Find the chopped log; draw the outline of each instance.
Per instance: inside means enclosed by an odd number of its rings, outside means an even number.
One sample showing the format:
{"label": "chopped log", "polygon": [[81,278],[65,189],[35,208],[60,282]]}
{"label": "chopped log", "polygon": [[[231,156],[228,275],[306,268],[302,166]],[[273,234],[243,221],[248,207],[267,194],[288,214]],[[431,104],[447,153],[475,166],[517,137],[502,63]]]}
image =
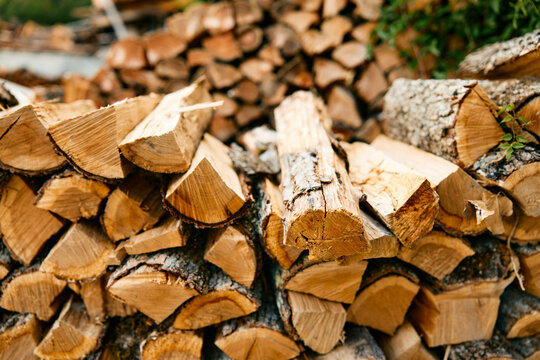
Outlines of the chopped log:
{"label": "chopped log", "polygon": [[9,253],[9,251],[6,247],[3,242],[0,241],[0,280],[4,279],[9,273],[12,269],[14,265],[14,261],[11,257]]}
{"label": "chopped log", "polygon": [[296,57],[281,68],[277,75],[278,78],[282,78],[288,83],[294,86],[299,88],[308,89],[312,87],[313,85],[312,73],[307,70],[305,63],[301,57]]}
{"label": "chopped log", "polygon": [[[257,275],[259,268],[258,263],[259,257],[252,239],[240,229],[236,226],[231,225],[225,228],[213,230],[208,236],[204,259],[212,263],[220,268],[235,281],[247,287],[251,287]],[[234,253],[234,257],[229,256]]]}
{"label": "chopped log", "polygon": [[47,211],[36,207],[34,203],[35,194],[25,181],[17,175],[14,175],[2,186],[0,196],[0,226],[3,237],[2,239],[5,245],[14,259],[23,263],[28,266],[39,253],[47,241],[63,227],[63,223],[53,215]]}
{"label": "chopped log", "polygon": [[528,145],[521,149],[516,149],[509,160],[505,162],[505,150],[501,149],[495,149],[487,153],[476,161],[473,165],[472,169],[480,180],[488,186],[497,186],[505,190],[527,216],[536,217],[540,217],[540,147],[532,145]]}
{"label": "chopped log", "polygon": [[67,285],[66,281],[56,278],[54,275],[38,271],[36,266],[29,268],[16,270],[9,276],[4,281],[2,285],[2,292],[0,296],[0,306],[7,310],[25,313],[35,313],[39,320],[47,321],[54,315],[59,305],[58,297]]}
{"label": "chopped log", "polygon": [[540,217],[532,217],[524,215],[519,209],[514,209],[514,214],[510,217],[503,217],[504,235],[505,240],[512,234],[511,241],[512,242],[522,245],[529,243],[537,243],[540,239],[540,229],[537,224],[540,222]]}
{"label": "chopped log", "polygon": [[357,142],[352,144],[342,143],[347,153],[349,161],[349,174],[352,184],[367,195],[366,204],[384,223],[396,236],[401,243],[407,247],[412,247],[415,241],[432,230],[438,209],[438,196],[426,178],[415,173],[406,166],[395,161],[385,154],[366,144]]}
{"label": "chopped log", "polygon": [[252,24],[257,23],[263,20],[264,15],[262,10],[260,6],[257,1],[249,0],[233,0],[234,11],[236,24],[239,27]]}
{"label": "chopped log", "polygon": [[380,10],[383,4],[383,0],[353,0],[356,6],[354,13],[355,15],[359,16],[364,19],[371,21],[375,21],[379,19],[381,15]]}
{"label": "chopped log", "polygon": [[254,82],[258,83],[271,74],[273,69],[273,65],[268,61],[253,57],[246,60],[241,63],[239,68],[243,75],[247,78]]}
{"label": "chopped log", "polygon": [[115,250],[114,245],[107,237],[98,224],[86,222],[80,222],[72,225],[62,236],[43,261],[39,270],[49,273],[51,273],[60,278],[71,280],[93,279],[104,273],[109,265],[118,265],[120,259],[115,259]]}
{"label": "chopped log", "polygon": [[65,158],[54,151],[53,145],[46,135],[48,127],[57,122],[79,115],[96,109],[90,100],[82,100],[67,104],[44,102],[30,105],[18,106],[0,114],[0,166],[7,169],[29,175],[36,175],[44,173],[49,173],[62,167],[66,162]]}
{"label": "chopped log", "polygon": [[509,248],[494,238],[480,238],[471,243],[475,254],[464,259],[455,270],[440,281],[431,278],[429,283],[423,285],[409,313],[411,321],[423,336],[429,347],[450,344],[455,344],[468,341],[489,339],[492,335],[496,320],[500,301],[499,297],[507,286],[514,280],[515,274],[512,270],[511,257],[514,256]]}
{"label": "chopped log", "polygon": [[274,47],[270,45],[265,45],[260,49],[258,53],[258,57],[271,63],[275,66],[278,67],[282,66],[285,62],[278,48]]}
{"label": "chopped log", "polygon": [[281,16],[281,21],[288,25],[298,33],[302,33],[308,30],[308,29],[319,21],[319,16],[316,12],[302,11],[288,11]]}
{"label": "chopped log", "polygon": [[158,185],[153,183],[151,179],[146,178],[140,174],[135,174],[120,184],[111,194],[108,199],[101,220],[108,237],[115,242],[132,236],[143,230],[147,230],[153,227],[166,212],[161,203],[161,198]]}
{"label": "chopped log", "polygon": [[107,63],[111,68],[120,69],[143,69],[147,64],[144,46],[142,40],[135,38],[124,38],[112,44],[107,55]]}
{"label": "chopped log", "polygon": [[231,61],[241,57],[242,56],[242,52],[232,32],[227,32],[227,33],[216,35],[202,39],[202,43],[203,47],[213,56],[218,59],[224,61]]}
{"label": "chopped log", "polygon": [[[346,170],[344,160],[332,149],[332,141],[327,132],[331,125],[331,120],[321,100],[310,93],[299,91],[283,101],[275,111],[275,118],[278,135],[278,148],[282,171],[283,198],[285,206],[284,219],[285,243],[302,248],[309,248],[311,258],[323,258],[330,259],[369,250],[369,244],[365,238],[362,217],[358,205],[358,195],[353,188]],[[290,138],[295,133],[295,142]]]}
{"label": "chopped log", "polygon": [[450,360],[461,360],[477,358],[477,359],[496,360],[522,360],[523,358],[520,353],[513,349],[509,342],[501,334],[496,334],[490,339],[466,342],[450,347],[448,358]]}
{"label": "chopped log", "polygon": [[82,218],[88,219],[97,215],[101,204],[104,198],[108,196],[110,191],[109,187],[102,183],[94,180],[88,179],[72,170],[68,170],[60,174],[54,176],[46,182],[40,189],[34,201],[36,207],[41,209],[50,211],[60,216],[73,222],[76,222]]}
{"label": "chopped log", "polygon": [[261,118],[262,114],[263,116],[260,106],[256,105],[246,104],[245,105],[241,105],[235,117],[236,123],[239,127],[244,127],[250,124],[256,120]]}
{"label": "chopped log", "polygon": [[409,145],[391,139],[380,134],[370,145],[383,152],[396,161],[409,167],[419,174],[426,177],[439,195],[439,212],[436,219],[438,224],[442,226],[449,233],[459,235],[467,234],[474,235],[485,231],[487,227],[485,222],[478,223],[475,217],[470,214],[465,210],[470,206],[470,200],[478,200],[483,201],[497,195],[492,194],[481,186],[460,168],[450,162]]}
{"label": "chopped log", "polygon": [[[290,338],[286,332],[275,304],[274,297],[270,294],[265,294],[261,305],[257,312],[242,318],[234,319],[222,324],[217,331],[215,345],[233,359],[244,360],[252,359],[257,360],[269,359],[273,360],[282,359],[290,359],[298,356],[302,349]],[[207,357],[213,359],[218,357]]]}
{"label": "chopped log", "polygon": [[63,95],[63,101],[66,103],[70,103],[79,100],[83,100],[91,99],[96,106],[102,106],[103,101],[101,97],[100,90],[98,86],[94,84],[88,79],[79,74],[73,73],[74,74],[69,74],[62,77]]}
{"label": "chopped log", "polygon": [[372,106],[377,102],[388,89],[388,84],[384,75],[380,68],[372,61],[362,73],[359,79],[355,84],[355,88],[358,96]]}
{"label": "chopped log", "polygon": [[261,28],[252,26],[248,26],[244,28],[240,28],[236,30],[237,37],[237,41],[240,48],[244,53],[249,53],[254,51],[258,49],[263,41],[263,32]]}
{"label": "chopped log", "polygon": [[516,351],[522,355],[526,360],[533,360],[537,358],[540,354],[540,338],[534,336],[530,337],[520,338],[513,339],[510,341],[512,349]]}
{"label": "chopped log", "polygon": [[351,83],[355,75],[350,71],[347,70],[337,63],[333,61],[324,59],[319,57],[315,59],[313,69],[315,76],[315,84],[321,89],[323,89],[335,82],[342,82],[347,85]]}
{"label": "chopped log", "polygon": [[161,30],[144,36],[143,41],[146,52],[146,57],[150,66],[155,66],[160,60],[171,59],[176,57],[183,52],[187,47],[186,43],[183,39],[171,32],[166,30]]}
{"label": "chopped log", "polygon": [[171,59],[166,59],[159,61],[156,65],[154,70],[156,74],[160,77],[175,80],[186,80],[190,78],[190,73],[188,67],[186,63],[183,59],[177,58]]}
{"label": "chopped log", "polygon": [[158,225],[148,230],[136,235],[132,236],[121,245],[129,255],[148,253],[164,249],[184,246],[186,244],[191,232],[189,227],[180,220],[170,216],[168,216]]}
{"label": "chopped log", "polygon": [[536,30],[519,37],[513,38],[509,40],[487,45],[469,54],[459,65],[458,74],[465,77],[482,78],[499,78],[503,79],[527,76],[540,76],[540,69],[538,66],[538,61],[540,54],[540,30]]}
{"label": "chopped log", "polygon": [[419,280],[415,273],[397,260],[377,259],[369,262],[368,267],[363,277],[360,291],[347,311],[347,321],[363,326],[368,326],[392,336],[396,330],[404,321],[405,316],[415,296],[420,288],[418,284]]}
{"label": "chopped log", "polygon": [[429,350],[426,349],[419,335],[409,321],[407,321],[398,328],[393,336],[390,336],[383,334],[377,337],[378,341],[388,360],[411,360],[415,359],[422,360],[434,360],[438,358],[431,354],[430,354]]}
{"label": "chopped log", "polygon": [[147,90],[147,92],[158,92],[164,88],[164,81],[156,75],[155,71],[146,70],[122,69],[120,72],[120,76],[123,81],[128,87],[133,88],[142,88]]}
{"label": "chopped log", "polygon": [[327,354],[311,356],[309,358],[313,360],[341,360],[345,359],[350,360],[362,360],[366,359],[375,360],[381,360],[386,359],[385,355],[370,333],[367,329],[368,328],[351,325],[345,326],[345,341]]}
{"label": "chopped log", "polygon": [[232,116],[236,113],[238,109],[238,105],[235,100],[226,95],[222,93],[214,92],[212,95],[214,101],[217,102],[223,101],[223,105],[220,106],[215,109],[214,114],[220,116],[224,117],[228,117]]}
{"label": "chopped log", "polygon": [[359,42],[354,41],[350,41],[342,44],[336,47],[332,53],[332,59],[338,62],[347,68],[353,69],[362,65],[366,62],[367,58],[367,49],[366,45]]}
{"label": "chopped log", "polygon": [[363,275],[367,265],[366,261],[359,260],[355,259],[335,260],[327,262],[315,261],[309,261],[305,254],[290,269],[282,274],[282,281],[281,285],[284,289],[292,291],[310,294],[322,299],[338,302],[351,304],[354,300],[357,292],[360,287]]}
{"label": "chopped log", "polygon": [[34,315],[3,312],[0,317],[2,326],[0,328],[0,359],[5,360],[17,359],[20,360],[33,360],[37,359],[33,353],[35,348],[38,344],[40,339],[41,327]]}
{"label": "chopped log", "polygon": [[142,360],[177,359],[188,359],[192,360],[201,359],[203,343],[203,338],[201,333],[189,332],[170,329],[167,331],[153,331],[148,336],[140,345],[141,357]]}
{"label": "chopped log", "polygon": [[207,89],[205,80],[201,79],[190,86],[165,96],[152,112],[143,120],[120,142],[119,147],[123,155],[136,165],[149,171],[167,173],[178,173],[185,172],[189,167],[203,133],[210,123],[212,116],[212,107],[206,106],[212,99]]}
{"label": "chopped log", "polygon": [[325,20],[321,25],[321,32],[331,38],[332,47],[336,47],[342,43],[345,36],[347,34],[352,30],[353,26],[351,21],[347,17],[339,16],[335,16]]}
{"label": "chopped log", "polygon": [[133,128],[153,110],[160,100],[161,96],[151,94],[117,102],[107,107],[99,109],[81,116],[57,122],[49,127],[49,136],[58,148],[75,168],[87,176],[103,180],[124,178],[131,169],[131,165],[121,157],[118,145]]}
{"label": "chopped log", "polygon": [[347,4],[347,0],[324,0],[323,5],[322,14],[325,18],[334,16],[344,9]]}
{"label": "chopped log", "polygon": [[390,85],[396,80],[400,78],[413,79],[418,79],[420,76],[416,71],[410,68],[406,65],[404,65],[393,69],[387,74],[387,78]]}
{"label": "chopped log", "polygon": [[227,275],[213,266],[207,286],[207,290],[202,294],[196,296],[186,302],[181,306],[176,315],[173,324],[174,328],[186,330],[194,329],[198,329],[220,323],[227,320],[248,315],[256,311],[260,305],[261,301],[261,284],[256,284],[253,289],[249,289],[242,285],[234,281]]}
{"label": "chopped log", "polygon": [[272,78],[268,78],[263,80],[260,85],[260,89],[262,96],[262,101],[263,105],[267,106],[271,106],[278,105],[283,100],[288,89],[287,85]]}
{"label": "chopped log", "polygon": [[412,248],[402,247],[399,252],[398,258],[414,266],[439,280],[441,280],[453,271],[463,259],[474,254],[474,252],[470,245],[466,240],[448,235],[441,231],[434,230],[417,240]]}
{"label": "chopped log", "polygon": [[182,12],[179,12],[167,18],[165,21],[167,28],[173,33],[183,39],[186,43],[190,43],[204,33],[203,19],[210,4],[202,3],[193,3]]}
{"label": "chopped log", "polygon": [[208,130],[208,133],[215,137],[219,140],[223,142],[227,142],[236,134],[238,130],[235,123],[231,118],[227,118],[220,115],[214,114],[212,121]]}
{"label": "chopped log", "polygon": [[92,82],[98,85],[101,91],[106,94],[110,94],[115,92],[121,89],[122,85],[119,80],[114,70],[104,66],[96,73],[92,79]]}
{"label": "chopped log", "polygon": [[103,281],[106,277],[104,276],[88,281],[79,282],[80,289],[79,294],[84,303],[86,309],[91,321],[103,323],[107,315],[106,311],[104,286]]}
{"label": "chopped log", "polygon": [[[398,79],[392,85],[385,97],[385,103],[383,111],[383,117],[386,122],[389,136],[435,154],[466,168],[470,167],[477,160],[488,151],[499,143],[500,139],[504,132],[497,122],[494,112],[495,106],[476,81],[464,80],[418,80]],[[445,116],[440,116],[443,111]]]}
{"label": "chopped log", "polygon": [[208,51],[203,49],[194,48],[187,51],[187,65],[192,68],[198,66],[204,66],[208,65],[214,61],[214,57]]}
{"label": "chopped log", "polygon": [[336,46],[334,36],[330,34],[321,32],[317,30],[312,29],[300,34],[300,39],[304,52],[310,57],[321,54]]}
{"label": "chopped log", "polygon": [[189,222],[193,222],[199,227],[215,227],[227,224],[241,215],[251,201],[247,193],[247,186],[244,179],[239,177],[233,169],[232,162],[228,156],[228,148],[218,140],[209,134],[205,134],[196,152],[190,167],[185,174],[174,177],[169,184],[164,197],[164,203],[168,210]]}
{"label": "chopped log", "polygon": [[241,72],[234,67],[230,65],[211,62],[206,68],[208,78],[210,82],[214,88],[219,89],[230,87],[239,82],[242,78]]}
{"label": "chopped log", "polygon": [[152,326],[147,317],[141,314],[134,314],[136,315],[112,320],[106,335],[106,340],[101,358],[103,360],[111,360],[120,359],[124,360],[131,359],[141,359],[141,350],[140,345],[148,336],[152,331]]}
{"label": "chopped log", "polygon": [[224,33],[231,30],[235,27],[235,17],[233,4],[227,1],[222,1],[213,4],[208,7],[204,16],[203,21],[203,26],[211,35]]}
{"label": "chopped log", "polygon": [[276,24],[270,26],[265,29],[265,35],[269,42],[271,46],[282,51],[284,55],[288,57],[296,55],[300,50],[302,46],[299,37],[294,30],[287,26],[283,24]]}
{"label": "chopped log", "polygon": [[367,45],[367,44],[371,43],[371,37],[373,32],[376,28],[378,23],[374,22],[367,22],[357,26],[352,30],[351,34],[353,38],[363,44]]}
{"label": "chopped log", "polygon": [[496,326],[507,338],[518,338],[536,335],[540,330],[540,299],[525,292],[515,286],[508,286],[505,290],[501,297],[501,301]]}
{"label": "chopped log", "polygon": [[88,315],[83,303],[72,298],[67,301],[58,317],[48,332],[35,349],[34,354],[43,359],[78,359],[83,358],[98,347],[100,338],[103,330],[103,325],[93,322]]}
{"label": "chopped log", "polygon": [[[244,80],[239,83],[233,88],[228,91],[228,94],[233,97],[241,100],[249,104],[253,104],[259,100],[259,89],[256,83],[252,81],[248,80]],[[229,101],[233,101],[229,97]],[[229,116],[233,114],[227,115]]]}
{"label": "chopped log", "polygon": [[359,130],[355,132],[354,137],[355,138],[366,143],[371,144],[378,136],[382,134],[381,126],[378,120],[372,117],[367,120]]}
{"label": "chopped log", "polygon": [[373,54],[376,62],[381,70],[385,73],[387,73],[394,68],[398,67],[403,64],[403,59],[400,55],[398,50],[389,46],[390,45],[385,45],[387,44],[378,46],[373,49]]}
{"label": "chopped log", "polygon": [[524,283],[527,292],[537,297],[540,297],[540,245],[537,243],[520,246],[515,248],[515,252],[519,258],[520,262],[521,271],[524,277]]}

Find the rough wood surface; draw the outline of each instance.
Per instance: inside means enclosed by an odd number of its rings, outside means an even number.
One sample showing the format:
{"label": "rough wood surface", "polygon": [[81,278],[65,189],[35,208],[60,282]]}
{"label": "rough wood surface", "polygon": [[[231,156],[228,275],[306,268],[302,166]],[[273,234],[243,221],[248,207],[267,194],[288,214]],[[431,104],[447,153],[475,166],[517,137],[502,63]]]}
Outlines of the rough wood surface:
{"label": "rough wood surface", "polygon": [[499,143],[501,137],[504,133],[494,116],[495,105],[491,101],[476,81],[462,80],[416,80],[398,79],[393,83],[384,100],[383,117],[386,123],[389,136],[397,140],[403,141],[451,161],[463,167],[469,167],[484,154]]}
{"label": "rough wood surface", "polygon": [[11,257],[9,251],[2,241],[1,243],[0,241],[0,280],[4,279],[9,273],[11,271],[15,264],[14,260]]}
{"label": "rough wood surface", "polygon": [[450,349],[448,359],[453,360],[478,359],[495,360],[520,360],[524,358],[521,355],[511,347],[510,343],[500,334],[496,334],[493,338],[485,340],[481,340],[466,342],[457,345],[453,345]]}
{"label": "rough wood surface", "polygon": [[507,338],[512,338],[532,336],[540,332],[540,300],[534,296],[528,294],[515,286],[508,286],[501,296],[501,301],[496,326]]}
{"label": "rough wood surface", "polygon": [[479,78],[505,78],[527,76],[540,76],[540,70],[538,62],[540,54],[540,30],[536,30],[519,37],[513,38],[509,40],[485,46],[470,54],[460,63],[458,72],[461,76]]}
{"label": "rough wood surface", "polygon": [[39,359],[33,353],[35,348],[38,344],[41,336],[41,326],[33,314],[25,314],[2,312],[0,316],[1,325],[0,330],[0,359],[5,360],[17,359],[26,360],[35,360]]}
{"label": "rough wood surface", "polygon": [[154,252],[155,251],[169,248],[178,247],[186,245],[188,239],[191,233],[191,228],[180,220],[168,215],[158,225],[148,230],[132,236],[123,243],[122,244],[123,249],[130,255]]}
{"label": "rough wood surface", "polygon": [[412,360],[416,359],[421,360],[433,360],[438,358],[429,352],[423,343],[421,338],[409,321],[407,321],[398,328],[393,336],[390,336],[382,334],[377,338],[382,349],[388,360]]}
{"label": "rough wood surface", "polygon": [[203,343],[202,333],[188,332],[171,329],[164,331],[153,331],[148,336],[140,345],[141,349],[141,360],[174,359],[187,359],[192,360],[201,359]]}
{"label": "rough wood surface", "polygon": [[139,69],[144,68],[147,64],[145,53],[144,45],[141,40],[134,38],[127,38],[116,42],[112,45],[107,57],[107,63],[111,68],[126,69]]}
{"label": "rough wood surface", "polygon": [[351,325],[347,325],[345,328],[345,341],[327,354],[310,356],[309,358],[315,360],[341,360],[345,359],[352,360],[360,360],[364,359],[377,360],[381,360],[385,359],[385,355],[375,340],[370,333],[367,328]]}
{"label": "rough wood surface", "polygon": [[537,297],[540,297],[540,245],[536,242],[536,243],[519,246],[514,249],[520,261],[521,273],[523,274],[526,291],[531,294]]}
{"label": "rough wood surface", "polygon": [[[302,248],[309,248],[312,258],[325,258],[329,259],[369,250],[369,245],[364,236],[363,223],[358,206],[359,195],[353,188],[345,168],[345,161],[337,154],[332,146],[332,140],[327,132],[331,121],[320,99],[307,92],[297,92],[282,102],[275,112],[275,118],[278,135],[278,148],[282,171],[282,188],[285,207],[284,217],[285,243]],[[294,133],[295,141],[290,138]]]}

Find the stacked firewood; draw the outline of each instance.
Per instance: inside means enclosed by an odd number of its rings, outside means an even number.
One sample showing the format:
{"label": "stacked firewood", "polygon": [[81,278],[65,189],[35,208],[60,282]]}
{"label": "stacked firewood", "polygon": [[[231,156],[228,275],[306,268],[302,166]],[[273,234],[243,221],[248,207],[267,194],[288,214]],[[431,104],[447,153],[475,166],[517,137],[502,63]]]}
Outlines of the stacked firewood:
{"label": "stacked firewood", "polygon": [[[540,105],[538,80],[396,80],[384,97],[383,116],[386,132],[367,142],[342,142],[332,131],[340,123],[320,95],[302,89],[280,97],[273,112],[275,130],[267,123],[236,134],[230,147],[208,132],[233,95],[211,96],[212,76],[207,70],[190,84],[163,96],[152,93],[129,98],[98,109],[90,99],[67,103],[37,102],[8,86],[0,88],[6,109],[0,117],[0,229],[0,265],[1,289],[0,359],[295,359],[435,359],[504,358],[515,359],[532,358],[540,353],[540,252],[540,149],[537,142]],[[498,107],[512,102],[518,116],[527,116],[532,124],[514,129],[529,142],[517,148],[508,161],[497,146],[504,132],[497,119],[507,117]],[[526,46],[513,52],[511,63],[540,50],[519,39],[490,52],[500,65],[508,47]],[[118,64],[140,61],[127,51]],[[227,14],[223,2],[205,9]],[[136,50],[148,61],[148,47]],[[107,74],[118,81],[116,70]],[[539,32],[527,35],[538,40]]]}

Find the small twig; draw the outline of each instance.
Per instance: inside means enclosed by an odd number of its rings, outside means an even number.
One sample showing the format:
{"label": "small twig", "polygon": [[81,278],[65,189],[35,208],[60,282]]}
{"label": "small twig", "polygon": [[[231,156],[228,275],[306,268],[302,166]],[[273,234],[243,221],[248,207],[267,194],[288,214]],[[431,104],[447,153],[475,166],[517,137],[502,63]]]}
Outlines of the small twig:
{"label": "small twig", "polygon": [[450,353],[451,346],[449,343],[446,347],[445,352],[443,359],[444,360],[448,360]]}
{"label": "small twig", "polygon": [[[522,291],[525,291],[525,289],[522,278],[517,269],[517,267],[514,260],[514,258],[511,254],[511,261],[513,268],[514,271],[518,280],[520,287]],[[510,243],[513,236],[517,227],[519,220],[519,214],[516,214],[516,219],[513,227],[507,239],[507,248],[511,251]]]}

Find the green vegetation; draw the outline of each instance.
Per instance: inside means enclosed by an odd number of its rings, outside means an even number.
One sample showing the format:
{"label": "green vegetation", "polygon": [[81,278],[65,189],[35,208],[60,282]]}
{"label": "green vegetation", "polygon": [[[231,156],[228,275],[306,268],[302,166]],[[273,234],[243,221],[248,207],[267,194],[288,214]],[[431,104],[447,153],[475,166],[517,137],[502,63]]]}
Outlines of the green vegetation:
{"label": "green vegetation", "polygon": [[[444,0],[430,4],[421,10],[408,11],[407,6],[408,0],[387,0],[382,9],[382,17],[373,35],[376,42],[387,42],[394,47],[396,36],[411,27],[419,33],[414,41],[417,51],[409,50],[400,51],[412,68],[418,68],[418,59],[430,53],[436,57],[436,64],[431,74],[435,78],[445,78],[449,71],[454,71],[464,56],[479,47],[487,44],[512,38],[540,28],[540,0]],[[459,6],[451,6],[459,2]]]}
{"label": "green vegetation", "polygon": [[0,0],[0,18],[6,22],[14,18],[21,22],[25,22],[31,20],[43,25],[51,25],[57,23],[63,23],[72,21],[77,19],[73,17],[73,10],[77,8],[91,5],[91,0]]}
{"label": "green vegetation", "polygon": [[499,116],[504,115],[504,117],[500,122],[501,125],[506,133],[501,138],[501,143],[499,144],[499,148],[504,149],[506,161],[508,161],[515,150],[523,148],[530,141],[526,138],[516,133],[523,127],[530,124],[530,121],[526,120],[523,116],[516,116],[514,104],[508,104],[500,108],[497,115]]}

